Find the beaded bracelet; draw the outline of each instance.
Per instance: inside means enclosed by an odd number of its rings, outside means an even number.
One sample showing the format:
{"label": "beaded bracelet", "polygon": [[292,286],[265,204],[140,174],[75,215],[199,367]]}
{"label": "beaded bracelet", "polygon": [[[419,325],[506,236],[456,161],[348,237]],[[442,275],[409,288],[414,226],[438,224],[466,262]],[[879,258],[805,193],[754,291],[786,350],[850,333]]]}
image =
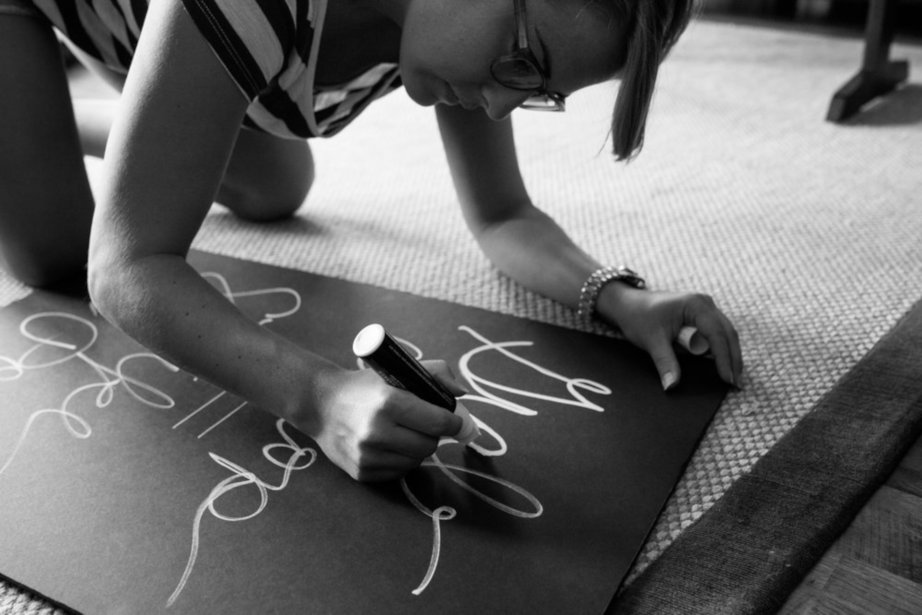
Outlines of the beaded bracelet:
{"label": "beaded bracelet", "polygon": [[578,315],[585,323],[591,323],[595,314],[600,293],[607,284],[614,281],[622,282],[634,288],[642,289],[646,287],[646,281],[635,272],[624,265],[603,267],[593,271],[582,286],[578,303]]}

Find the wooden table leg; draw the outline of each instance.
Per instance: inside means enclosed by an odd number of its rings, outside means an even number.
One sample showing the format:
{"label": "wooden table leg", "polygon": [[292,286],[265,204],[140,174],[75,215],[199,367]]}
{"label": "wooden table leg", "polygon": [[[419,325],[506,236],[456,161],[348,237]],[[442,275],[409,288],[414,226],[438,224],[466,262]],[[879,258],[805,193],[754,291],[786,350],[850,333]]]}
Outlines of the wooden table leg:
{"label": "wooden table leg", "polygon": [[889,61],[889,50],[894,34],[894,8],[898,0],[870,0],[865,37],[865,50],[861,70],[836,92],[830,104],[826,120],[834,122],[840,122],[850,117],[859,111],[863,105],[875,98],[891,91],[908,78],[908,61]]}

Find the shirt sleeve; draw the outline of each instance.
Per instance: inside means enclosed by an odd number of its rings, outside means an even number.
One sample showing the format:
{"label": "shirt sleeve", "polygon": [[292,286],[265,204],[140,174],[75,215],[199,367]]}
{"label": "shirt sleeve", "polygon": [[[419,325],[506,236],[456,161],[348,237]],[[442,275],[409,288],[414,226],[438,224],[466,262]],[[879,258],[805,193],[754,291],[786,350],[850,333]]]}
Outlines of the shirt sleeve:
{"label": "shirt sleeve", "polygon": [[296,17],[306,9],[302,5],[306,0],[183,0],[183,4],[197,27],[239,88],[251,102],[272,83],[284,68],[291,49],[297,40]]}

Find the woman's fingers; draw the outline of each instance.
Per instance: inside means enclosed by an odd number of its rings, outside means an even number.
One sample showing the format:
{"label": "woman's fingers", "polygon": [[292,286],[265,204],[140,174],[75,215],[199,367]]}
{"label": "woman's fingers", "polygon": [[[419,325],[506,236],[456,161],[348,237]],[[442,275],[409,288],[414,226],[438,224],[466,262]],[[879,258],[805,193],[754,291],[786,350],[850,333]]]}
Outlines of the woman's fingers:
{"label": "woman's fingers", "polygon": [[707,342],[721,378],[728,383],[737,387],[741,378],[743,363],[738,334],[729,319],[718,309],[713,306],[704,313],[694,314],[691,319],[694,325]]}
{"label": "woman's fingers", "polygon": [[390,451],[373,448],[368,448],[356,461],[353,468],[344,468],[354,479],[364,482],[377,482],[397,479],[419,466],[422,460]]}
{"label": "woman's fingers", "polygon": [[421,461],[436,451],[440,437],[426,434],[400,425],[395,425],[379,436],[366,440],[365,445],[372,448],[389,451]]}
{"label": "woman's fingers", "polygon": [[426,360],[421,362],[424,367],[444,386],[454,395],[457,397],[470,393],[467,389],[458,382],[448,363],[443,360]]}
{"label": "woman's fingers", "polygon": [[461,429],[462,419],[451,411],[424,401],[405,391],[399,391],[394,404],[390,407],[389,418],[396,425],[426,436],[434,437],[453,436]]}
{"label": "woman's fingers", "polygon": [[653,361],[660,378],[661,383],[664,391],[668,391],[674,388],[678,383],[681,377],[681,371],[673,347],[672,342],[667,334],[663,332],[647,342],[647,351]]}
{"label": "woman's fingers", "polygon": [[706,355],[710,350],[710,347],[705,337],[700,333],[696,327],[688,326],[683,326],[680,330],[676,338],[676,343],[683,348],[689,353],[696,356]]}

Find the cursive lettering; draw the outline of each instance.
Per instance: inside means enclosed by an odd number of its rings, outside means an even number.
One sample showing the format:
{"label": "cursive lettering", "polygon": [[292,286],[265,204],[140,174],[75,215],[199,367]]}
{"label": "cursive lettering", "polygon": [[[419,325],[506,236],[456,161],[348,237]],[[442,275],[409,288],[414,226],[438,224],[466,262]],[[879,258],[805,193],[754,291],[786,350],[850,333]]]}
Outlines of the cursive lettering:
{"label": "cursive lettering", "polygon": [[[612,390],[600,383],[583,378],[569,378],[517,355],[508,349],[533,346],[533,342],[525,341],[493,342],[470,327],[460,325],[459,330],[468,334],[482,344],[463,354],[459,361],[461,376],[476,393],[462,396],[466,406],[473,402],[484,404],[524,417],[535,417],[539,411],[498,395],[497,391],[550,404],[578,407],[603,413],[603,407],[587,399],[582,391],[609,396]],[[461,466],[444,463],[434,454],[422,463],[421,467],[435,467],[447,479],[490,506],[508,515],[522,519],[535,519],[543,514],[543,505],[537,498],[523,487],[489,474]],[[479,355],[490,351],[498,353],[500,357],[528,367],[536,374],[564,384],[569,397],[552,396],[498,383],[474,372],[470,360]],[[422,503],[409,486],[406,479],[401,479],[401,487],[406,497],[417,510],[432,519],[433,539],[428,567],[421,582],[411,593],[418,596],[424,592],[434,577],[441,552],[442,522],[457,518],[457,509],[445,503],[431,509]],[[507,453],[508,447],[501,434],[475,415],[475,419],[483,434],[469,446],[483,455],[497,457]],[[472,486],[463,476],[473,476],[504,488],[522,497],[528,504],[528,508],[515,508]],[[487,433],[496,446],[490,449],[481,443]],[[445,439],[438,446],[450,444],[453,440]],[[418,351],[417,358],[421,358],[422,353]]]}
{"label": "cursive lettering", "polygon": [[[231,475],[218,483],[198,507],[193,522],[190,553],[186,566],[176,587],[167,602],[167,607],[172,606],[184,588],[192,572],[199,551],[200,529],[203,515],[207,512],[217,519],[228,522],[238,522],[248,520],[260,514],[268,503],[268,491],[282,491],[288,484],[292,472],[306,469],[312,465],[317,457],[316,449],[300,447],[285,430],[286,422],[282,419],[277,419],[275,428],[284,441],[267,444],[262,449],[262,454],[269,462],[283,470],[279,483],[275,485],[267,483],[254,473],[227,459],[213,453],[209,453],[210,458],[219,465],[231,471]],[[259,503],[251,512],[234,516],[217,511],[216,503],[224,496],[238,489],[252,486],[258,491]],[[277,452],[287,452],[289,457],[283,461],[276,457]]]}

